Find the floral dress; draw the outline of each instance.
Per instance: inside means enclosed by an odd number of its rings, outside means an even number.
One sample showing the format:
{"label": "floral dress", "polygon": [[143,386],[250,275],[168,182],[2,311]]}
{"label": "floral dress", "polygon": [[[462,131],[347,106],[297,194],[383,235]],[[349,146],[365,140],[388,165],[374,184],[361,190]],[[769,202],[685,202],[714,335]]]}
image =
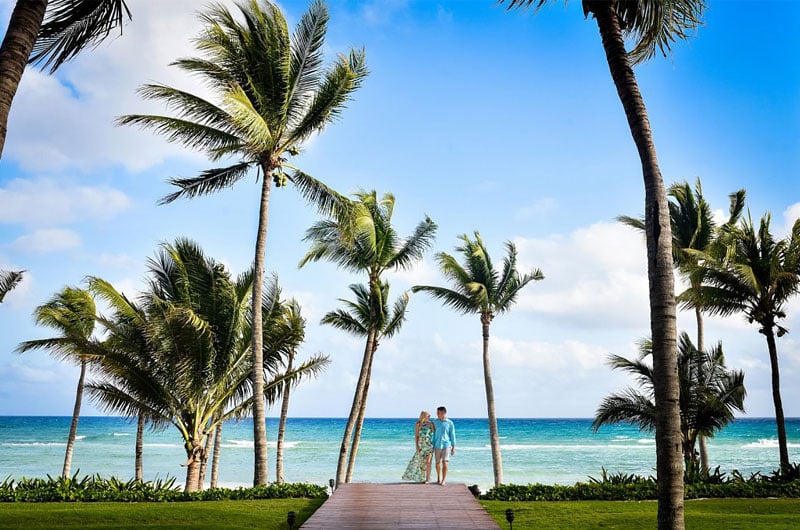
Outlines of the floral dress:
{"label": "floral dress", "polygon": [[427,462],[433,452],[433,442],[432,438],[434,429],[433,424],[429,422],[425,422],[420,425],[419,430],[419,435],[420,447],[415,453],[402,476],[403,480],[419,482],[425,481],[427,469]]}

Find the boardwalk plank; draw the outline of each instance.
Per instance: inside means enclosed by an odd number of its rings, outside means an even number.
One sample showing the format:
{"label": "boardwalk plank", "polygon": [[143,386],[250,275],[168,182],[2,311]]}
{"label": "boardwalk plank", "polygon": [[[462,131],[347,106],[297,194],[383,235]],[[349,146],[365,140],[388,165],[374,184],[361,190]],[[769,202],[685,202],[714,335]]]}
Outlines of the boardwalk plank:
{"label": "boardwalk plank", "polygon": [[499,530],[498,526],[463,484],[449,484],[445,486],[401,483],[396,484],[352,483],[342,485],[301,527],[305,530],[417,530],[428,529],[451,530]]}

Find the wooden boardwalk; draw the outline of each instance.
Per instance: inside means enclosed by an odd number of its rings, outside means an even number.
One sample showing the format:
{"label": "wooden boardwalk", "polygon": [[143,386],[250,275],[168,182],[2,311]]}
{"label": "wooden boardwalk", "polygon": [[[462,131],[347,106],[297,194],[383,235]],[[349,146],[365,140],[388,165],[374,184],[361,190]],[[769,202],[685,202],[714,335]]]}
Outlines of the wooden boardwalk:
{"label": "wooden boardwalk", "polygon": [[300,527],[305,530],[342,530],[347,529],[382,530],[442,529],[455,530],[498,530],[499,527],[472,495],[464,484],[449,484],[445,486],[402,483],[395,484],[352,483],[340,485],[336,492]]}

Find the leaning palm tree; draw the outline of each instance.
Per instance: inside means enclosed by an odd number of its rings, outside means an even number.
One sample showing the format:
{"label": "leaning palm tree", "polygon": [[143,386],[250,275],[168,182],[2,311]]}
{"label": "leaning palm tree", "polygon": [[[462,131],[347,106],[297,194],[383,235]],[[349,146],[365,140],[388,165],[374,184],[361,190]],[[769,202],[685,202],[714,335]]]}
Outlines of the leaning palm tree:
{"label": "leaning palm tree", "polygon": [[754,225],[751,217],[742,220],[739,225],[728,227],[721,235],[721,241],[728,246],[724,256],[702,255],[705,284],[697,291],[689,289],[679,295],[678,300],[686,307],[702,306],[708,313],[725,316],[740,312],[744,314],[748,321],[759,325],[759,332],[765,336],[767,342],[772,376],[772,392],[776,418],[781,469],[786,469],[790,465],[783,408],[780,392],[780,379],[776,337],[781,337],[789,331],[778,323],[778,319],[786,318],[785,305],[800,289],[800,218],[795,222],[790,235],[777,241],[770,232],[771,215],[767,214],[761,218],[758,230]]}
{"label": "leaning palm tree", "polygon": [[[699,435],[712,436],[734,420],[735,411],[744,412],[744,399],[746,395],[743,372],[727,369],[721,343],[706,353],[694,347],[687,333],[681,333],[677,355],[680,386],[681,431],[684,460],[687,470],[697,468],[695,445]],[[639,359],[632,360],[616,355],[609,356],[609,366],[625,371],[636,377],[640,389],[629,388],[620,393],[614,393],[604,398],[595,415],[592,426],[596,432],[603,425],[618,423],[638,425],[641,430],[653,432],[656,425],[656,406],[654,400],[654,375],[652,365],[646,361],[652,354],[652,343],[646,340],[640,347]]]}
{"label": "leaning palm tree", "polygon": [[311,242],[311,248],[300,262],[301,267],[309,262],[326,259],[352,272],[366,273],[368,279],[370,322],[358,380],[344,432],[337,465],[336,484],[346,483],[346,465],[349,445],[351,453],[359,445],[354,433],[361,409],[366,406],[367,394],[371,369],[379,331],[386,318],[383,299],[382,278],[384,273],[391,270],[408,270],[419,261],[433,242],[437,225],[428,217],[417,225],[413,234],[405,240],[401,239],[392,224],[395,201],[394,196],[388,193],[379,199],[375,190],[368,192],[362,191],[355,194],[355,201],[342,198],[343,207],[328,218],[313,225],[307,232],[305,239]]}
{"label": "leaning palm tree", "polygon": [[[192,198],[215,193],[232,186],[255,168],[261,184],[254,256],[252,362],[254,393],[263,395],[264,382],[257,367],[262,366],[262,317],[257,309],[262,289],[271,185],[284,186],[290,179],[306,198],[318,205],[323,212],[335,207],[337,195],[319,182],[288,163],[287,158],[298,154],[304,141],[336,119],[367,73],[363,50],[351,50],[347,56],[339,56],[328,69],[323,69],[323,52],[329,14],[323,2],[315,1],[300,19],[294,33],[290,35],[286,21],[278,6],[255,0],[244,0],[237,5],[242,23],[222,5],[211,5],[201,17],[206,28],[194,42],[202,57],[181,59],[172,64],[187,72],[199,76],[212,92],[214,102],[163,84],[144,85],[139,91],[144,98],[162,101],[175,112],[176,116],[130,115],[118,119],[120,124],[138,125],[164,135],[167,139],[207,153],[212,161],[234,157],[239,159],[231,165],[204,170],[198,177],[170,179],[179,190],[161,200],[167,203],[183,197]],[[267,480],[267,453],[265,404],[256,402],[253,408],[254,436],[254,484],[265,484]]]}
{"label": "leaning palm tree", "polygon": [[[294,299],[284,305],[282,318],[279,324],[287,330],[285,334],[288,338],[286,346],[286,358],[285,365],[287,371],[291,371],[294,366],[296,351],[305,338],[305,328],[306,320],[302,315],[299,303]],[[287,383],[283,386],[276,447],[276,483],[283,483],[283,459],[286,424],[291,393],[291,385]]]}
{"label": "leaning palm tree", "polygon": [[77,361],[80,366],[80,372],[62,472],[62,477],[69,477],[83,396],[85,378],[89,362],[97,357],[100,350],[96,340],[92,336],[95,328],[96,308],[94,299],[88,291],[79,288],[65,287],[44,304],[36,308],[34,312],[36,324],[57,330],[59,334],[55,337],[25,341],[17,347],[18,353],[41,349],[48,350],[61,360]]}
{"label": "leaning palm tree", "polygon": [[[676,342],[677,338],[675,292],[672,271],[672,240],[666,191],[658,162],[647,110],[632,67],[653,57],[657,49],[665,56],[676,41],[689,38],[700,24],[705,5],[704,0],[582,0],[584,16],[592,16],[597,24],[610,73],[626,116],[631,134],[640,159],[645,190],[645,210],[651,330],[655,379],[655,394],[659,412],[656,439],[658,490],[658,529],[684,529],[683,500],[684,493],[680,445],[679,389],[677,375]],[[499,0],[508,2],[509,8],[532,5],[537,9],[549,4],[552,0]],[[625,38],[631,38],[633,45],[630,52],[625,49]]]}
{"label": "leaning palm tree", "polygon": [[0,155],[1,159],[7,131],[8,115],[26,65],[30,62],[50,68],[51,74],[64,63],[73,58],[86,48],[95,46],[108,37],[112,30],[122,27],[124,17],[131,18],[124,0],[17,0],[0,49]]}
{"label": "leaning palm tree", "polygon": [[[390,310],[388,306],[389,292],[389,285],[388,281],[382,281],[380,303],[384,305],[379,312],[377,321],[371,320],[374,312],[370,311],[372,305],[370,288],[362,284],[354,284],[349,286],[354,296],[354,300],[338,299],[347,307],[326,313],[321,322],[359,337],[369,338],[370,330],[375,330],[375,336],[372,345],[372,359],[382,339],[394,336],[401,328],[405,320],[409,298],[407,292],[398,297]],[[350,483],[354,470],[355,462],[366,410],[366,398],[361,401],[356,421],[353,439],[348,459],[345,481]],[[368,395],[371,376],[371,364],[369,365],[364,390],[364,396]]]}
{"label": "leaning palm tree", "polygon": [[[668,190],[671,229],[673,242],[673,265],[688,282],[691,289],[698,290],[703,282],[703,274],[697,252],[707,253],[720,251],[721,246],[717,244],[720,227],[716,226],[711,208],[704,197],[700,180],[697,177],[694,192],[687,181],[672,184]],[[729,216],[723,227],[734,225],[738,222],[744,207],[745,190],[741,189],[729,195]],[[698,350],[704,351],[704,323],[701,306],[696,306],[695,311],[697,334],[696,342]],[[617,220],[645,232],[645,219],[619,216]],[[708,459],[705,438],[702,434],[699,438],[699,445],[702,469],[708,469]]]}
{"label": "leaning palm tree", "polygon": [[0,303],[2,303],[6,295],[18,285],[22,281],[24,271],[12,271],[0,270]]}
{"label": "leaning palm tree", "polygon": [[416,286],[411,290],[426,292],[458,312],[464,314],[479,314],[482,327],[483,349],[482,356],[491,448],[492,453],[494,480],[496,487],[504,482],[489,353],[490,324],[496,315],[509,311],[515,302],[521,290],[530,282],[542,280],[544,276],[540,269],[535,269],[523,275],[517,271],[517,249],[511,241],[506,243],[507,254],[504,260],[502,270],[496,270],[477,230],[472,241],[466,234],[461,236],[462,245],[456,247],[456,251],[462,254],[464,259],[463,265],[452,255],[442,252],[436,257],[442,273],[451,284],[452,288],[437,286]]}

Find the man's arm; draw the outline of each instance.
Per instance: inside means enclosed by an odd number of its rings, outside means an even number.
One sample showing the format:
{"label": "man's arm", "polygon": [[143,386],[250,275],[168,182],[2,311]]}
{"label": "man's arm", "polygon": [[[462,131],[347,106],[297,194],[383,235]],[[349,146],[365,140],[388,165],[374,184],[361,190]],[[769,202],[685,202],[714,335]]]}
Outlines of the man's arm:
{"label": "man's arm", "polygon": [[450,425],[450,436],[452,444],[451,447],[451,455],[455,453],[456,440],[455,427],[453,422],[451,420]]}

